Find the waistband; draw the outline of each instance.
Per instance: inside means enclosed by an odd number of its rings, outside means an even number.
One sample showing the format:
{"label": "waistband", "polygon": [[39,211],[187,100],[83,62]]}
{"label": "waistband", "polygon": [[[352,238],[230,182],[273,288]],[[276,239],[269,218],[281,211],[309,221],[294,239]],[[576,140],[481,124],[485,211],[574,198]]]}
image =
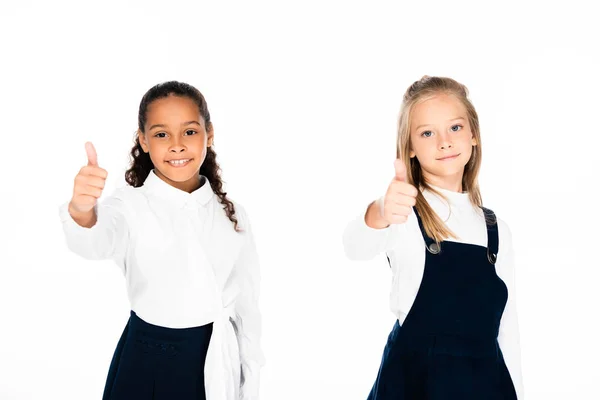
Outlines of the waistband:
{"label": "waistband", "polygon": [[210,323],[202,326],[185,328],[172,328],[155,325],[145,321],[138,316],[132,309],[130,313],[129,326],[130,331],[136,331],[142,333],[146,333],[158,336],[163,336],[166,338],[189,338],[203,336],[211,332],[213,323]]}
{"label": "waistband", "polygon": [[420,332],[413,330],[403,329],[397,321],[392,334],[392,342],[399,350],[409,352],[417,351],[431,355],[439,355],[443,354],[457,356],[480,357],[499,357],[500,351],[497,336],[491,335],[465,335],[461,334]]}

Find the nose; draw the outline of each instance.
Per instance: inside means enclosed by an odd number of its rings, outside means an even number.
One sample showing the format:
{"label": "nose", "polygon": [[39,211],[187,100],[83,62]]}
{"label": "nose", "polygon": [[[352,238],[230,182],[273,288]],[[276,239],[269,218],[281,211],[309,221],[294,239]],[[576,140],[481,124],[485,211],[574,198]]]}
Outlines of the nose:
{"label": "nose", "polygon": [[438,145],[440,149],[441,150],[445,150],[453,147],[453,145],[448,134],[441,134],[439,135],[438,136]]}
{"label": "nose", "polygon": [[170,152],[179,153],[184,151],[186,147],[182,144],[182,140],[179,137],[175,135],[171,142],[171,144],[169,150]]}

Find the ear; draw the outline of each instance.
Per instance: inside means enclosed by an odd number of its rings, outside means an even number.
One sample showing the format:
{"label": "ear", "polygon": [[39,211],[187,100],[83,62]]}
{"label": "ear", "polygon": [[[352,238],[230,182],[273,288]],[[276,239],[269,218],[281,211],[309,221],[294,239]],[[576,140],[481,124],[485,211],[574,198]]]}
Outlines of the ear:
{"label": "ear", "polygon": [[471,142],[472,142],[472,146],[477,146],[477,141],[475,137],[473,135]]}
{"label": "ear", "polygon": [[214,124],[210,123],[206,130],[207,134],[207,147],[211,147],[213,145],[214,141],[214,130],[213,125]]}
{"label": "ear", "polygon": [[414,158],[416,155],[416,153],[412,150],[410,150],[409,155],[410,158]]}
{"label": "ear", "polygon": [[137,136],[141,146],[144,152],[147,153],[149,152],[149,148],[146,139],[146,135],[139,130],[137,132]]}

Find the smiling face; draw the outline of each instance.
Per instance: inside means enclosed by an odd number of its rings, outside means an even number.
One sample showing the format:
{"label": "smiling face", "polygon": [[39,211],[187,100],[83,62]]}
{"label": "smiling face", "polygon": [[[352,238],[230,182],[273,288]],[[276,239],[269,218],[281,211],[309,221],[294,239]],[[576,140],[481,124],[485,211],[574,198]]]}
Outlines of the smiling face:
{"label": "smiling face", "polygon": [[187,97],[169,95],[168,97],[157,99],[149,105],[147,113],[147,121],[144,128],[144,132],[138,132],[139,141],[143,151],[149,154],[157,176],[174,187],[184,191],[191,192],[199,187],[200,181],[199,170],[206,157],[207,147],[211,147],[213,140],[213,132],[212,125],[207,128],[196,103]]}
{"label": "smiling face", "polygon": [[452,95],[440,93],[414,105],[411,112],[410,135],[410,157],[418,160],[421,167],[423,176],[427,182],[442,188],[455,191],[462,191],[462,179],[465,167],[471,157],[474,148],[477,144],[470,127],[466,109],[460,100]]}

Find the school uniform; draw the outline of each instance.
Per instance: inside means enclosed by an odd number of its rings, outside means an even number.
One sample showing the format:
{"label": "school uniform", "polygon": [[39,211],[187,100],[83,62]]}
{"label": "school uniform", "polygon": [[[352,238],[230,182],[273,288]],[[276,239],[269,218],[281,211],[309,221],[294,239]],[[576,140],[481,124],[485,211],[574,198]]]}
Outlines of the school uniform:
{"label": "school uniform", "polygon": [[507,225],[490,210],[473,207],[467,193],[458,193],[436,188],[448,198],[447,202],[429,190],[424,191],[425,198],[436,213],[459,238],[449,238],[438,244],[426,235],[418,211],[414,207],[406,223],[392,225],[384,229],[373,229],[366,225],[363,213],[349,223],[344,233],[344,247],[348,257],[357,260],[367,260],[385,252],[393,274],[390,298],[390,308],[397,318],[384,349],[382,361],[368,400],[399,400],[426,399],[439,400],[462,399],[523,399],[519,330],[516,311],[514,280],[514,258],[511,235]]}
{"label": "school uniform", "polygon": [[122,187],[96,205],[97,223],[91,228],[80,227],[70,216],[67,203],[62,204],[59,211],[68,249],[89,260],[113,259],[126,278],[127,292],[131,307],[131,315],[115,351],[107,378],[103,400],[138,399],[163,399],[258,400],[259,369],[265,363],[260,345],[261,316],[257,306],[260,279],[258,258],[249,221],[243,208],[235,202],[235,215],[243,232],[237,233],[205,176],[202,186],[190,194],[166,183],[152,171],[140,188]]}

